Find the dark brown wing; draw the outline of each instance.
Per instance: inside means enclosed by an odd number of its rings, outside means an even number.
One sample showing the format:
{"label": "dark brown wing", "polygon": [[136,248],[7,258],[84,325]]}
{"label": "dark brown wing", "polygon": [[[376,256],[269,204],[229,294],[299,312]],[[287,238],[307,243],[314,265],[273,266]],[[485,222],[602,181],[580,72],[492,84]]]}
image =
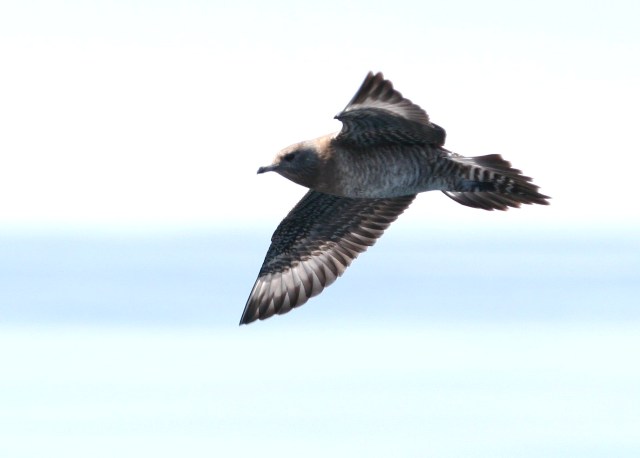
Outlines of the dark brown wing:
{"label": "dark brown wing", "polygon": [[339,134],[334,141],[353,147],[365,148],[377,145],[398,144],[429,144],[439,146],[444,144],[446,135],[444,129],[430,122],[428,115],[422,108],[403,97],[401,93],[394,89],[392,83],[384,78],[381,73],[374,74],[370,71],[360,88],[344,110],[335,117],[343,123],[343,127]]}
{"label": "dark brown wing", "polygon": [[245,324],[277,314],[283,314],[303,304],[335,281],[358,255],[376,242],[386,229],[413,201],[416,195],[384,199],[350,199],[325,194],[310,190],[290,212],[277,228],[272,237],[271,244],[243,312],[240,324]]}

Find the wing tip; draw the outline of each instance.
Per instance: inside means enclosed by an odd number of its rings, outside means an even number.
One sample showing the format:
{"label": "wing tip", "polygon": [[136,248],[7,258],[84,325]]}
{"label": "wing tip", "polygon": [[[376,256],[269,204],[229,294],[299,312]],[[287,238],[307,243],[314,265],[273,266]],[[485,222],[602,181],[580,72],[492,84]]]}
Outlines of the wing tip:
{"label": "wing tip", "polygon": [[346,113],[356,111],[362,109],[369,109],[380,110],[419,124],[425,124],[431,127],[430,119],[426,112],[421,107],[405,97],[396,89],[391,81],[385,78],[382,72],[377,72],[369,71],[355,94],[343,110],[334,117],[342,121]]}
{"label": "wing tip", "polygon": [[257,307],[252,307],[253,290],[248,300],[244,310],[242,314],[238,325],[240,326],[249,324],[259,319],[259,313],[255,313],[260,309]]}

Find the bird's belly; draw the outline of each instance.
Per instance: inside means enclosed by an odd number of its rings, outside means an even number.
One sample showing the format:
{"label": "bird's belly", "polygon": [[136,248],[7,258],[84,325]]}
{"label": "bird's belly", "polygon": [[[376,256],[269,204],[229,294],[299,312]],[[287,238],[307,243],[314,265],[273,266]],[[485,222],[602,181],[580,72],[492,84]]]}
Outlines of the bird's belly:
{"label": "bird's belly", "polygon": [[386,198],[404,196],[437,189],[442,189],[443,184],[436,172],[438,160],[427,150],[417,149],[406,151],[373,151],[352,153],[348,159],[340,162],[334,170],[335,184],[332,194],[355,198]]}

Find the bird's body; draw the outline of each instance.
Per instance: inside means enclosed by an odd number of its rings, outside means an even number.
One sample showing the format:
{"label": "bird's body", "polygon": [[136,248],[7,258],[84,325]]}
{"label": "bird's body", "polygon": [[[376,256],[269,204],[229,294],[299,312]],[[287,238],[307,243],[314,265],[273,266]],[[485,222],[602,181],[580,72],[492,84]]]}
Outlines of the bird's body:
{"label": "bird's body", "polygon": [[433,168],[437,152],[427,145],[398,148],[395,152],[393,147],[372,147],[365,153],[333,143],[334,134],[315,140],[319,143],[328,143],[327,149],[328,153],[312,187],[314,190],[342,197],[361,198],[372,198],[395,197],[412,194],[432,189],[436,181],[427,171]]}
{"label": "bird's body", "polygon": [[402,96],[382,74],[369,73],[359,90],[344,110],[335,117],[344,123],[341,132],[294,144],[282,150],[270,166],[261,167],[258,172],[274,171],[310,190],[282,222],[273,235],[271,245],[243,313],[241,324],[283,313],[306,302],[341,275],[355,257],[376,241],[384,231],[408,206],[418,193],[439,189],[460,204],[487,210],[503,210],[523,204],[547,204],[548,197],[541,194],[531,180],[497,154],[475,157],[464,157],[444,149],[445,130],[433,123],[421,108]]}
{"label": "bird's body", "polygon": [[460,174],[452,173],[460,166],[457,162],[446,160],[449,152],[437,146],[429,145],[388,145],[371,147],[365,153],[351,148],[332,144],[331,135],[317,140],[319,144],[329,141],[327,158],[317,176],[317,180],[311,189],[322,192],[343,197],[360,198],[383,198],[404,196],[434,190],[452,190],[456,188]]}

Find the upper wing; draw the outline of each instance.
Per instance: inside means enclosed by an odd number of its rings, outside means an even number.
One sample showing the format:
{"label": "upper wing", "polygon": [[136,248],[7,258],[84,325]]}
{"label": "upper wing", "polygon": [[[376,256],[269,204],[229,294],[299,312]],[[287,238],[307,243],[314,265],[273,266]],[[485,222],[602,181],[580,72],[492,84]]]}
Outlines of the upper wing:
{"label": "upper wing", "polygon": [[245,324],[277,314],[283,314],[303,304],[335,281],[358,255],[376,242],[386,229],[411,203],[416,195],[384,199],[352,199],[334,196],[310,190],[290,212],[277,228],[272,237],[271,244],[245,307],[239,324]]}
{"label": "upper wing", "polygon": [[335,117],[343,123],[343,127],[334,141],[347,144],[351,147],[368,147],[380,144],[400,143],[409,144],[429,144],[440,146],[444,144],[446,135],[444,129],[430,122],[428,115],[422,108],[403,97],[401,93],[394,89],[392,83],[384,78],[382,74],[369,72],[360,88],[344,110]]}

